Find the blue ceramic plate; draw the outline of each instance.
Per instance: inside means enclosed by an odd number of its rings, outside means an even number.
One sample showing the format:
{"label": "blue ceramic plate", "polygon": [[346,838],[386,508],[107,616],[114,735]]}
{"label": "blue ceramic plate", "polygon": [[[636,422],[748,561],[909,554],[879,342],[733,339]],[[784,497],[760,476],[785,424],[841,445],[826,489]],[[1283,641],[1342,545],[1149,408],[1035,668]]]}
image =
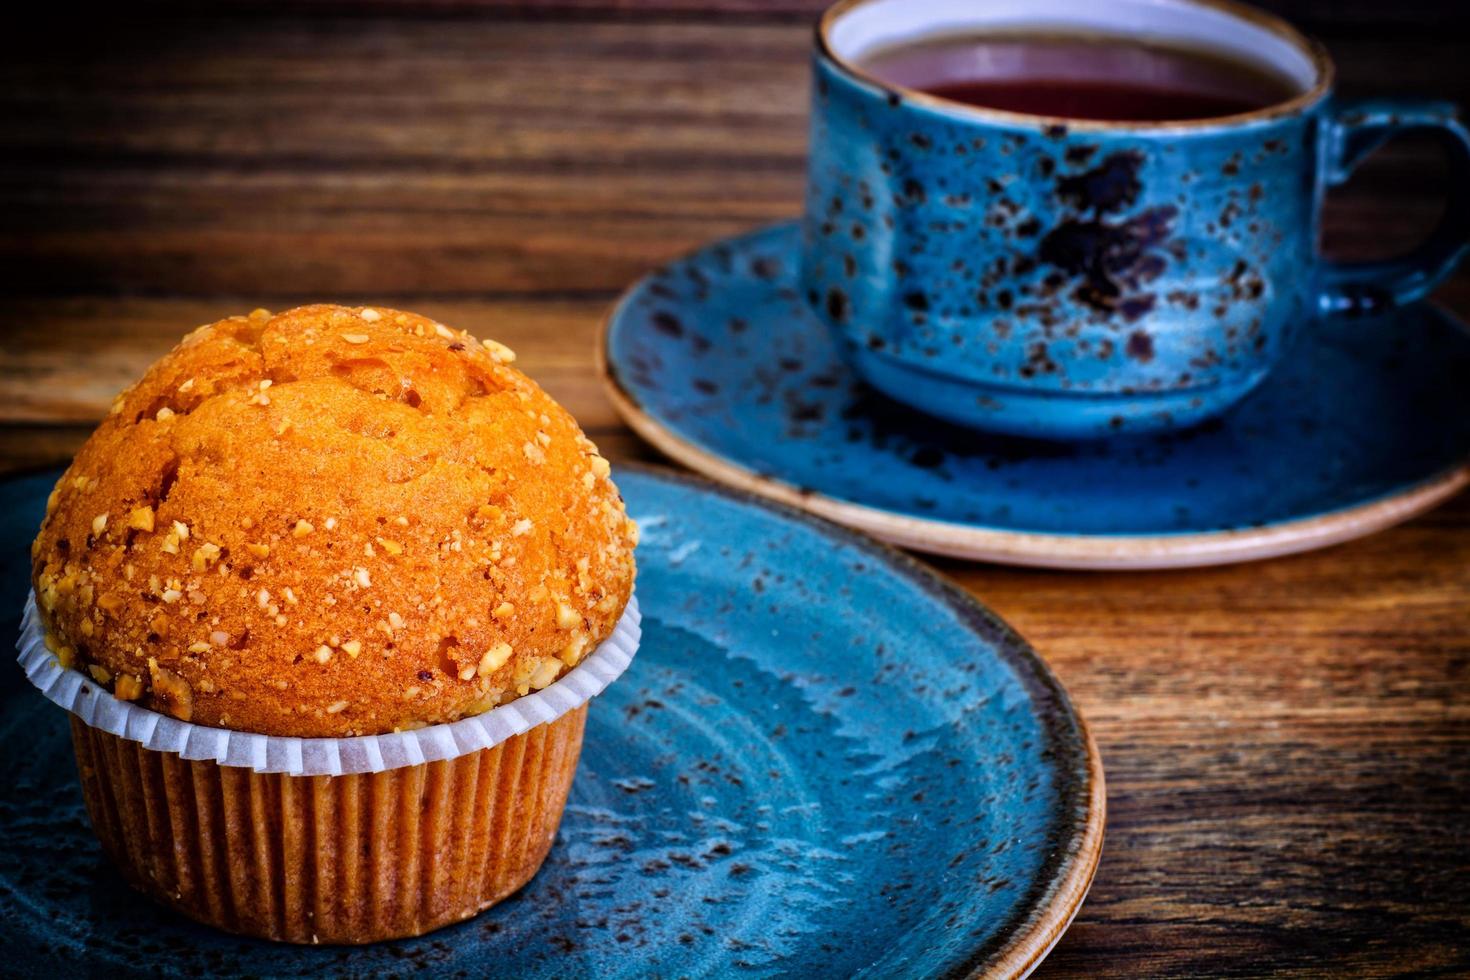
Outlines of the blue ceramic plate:
{"label": "blue ceramic plate", "polygon": [[1082,444],[1045,443],[992,436],[934,421],[865,390],[848,372],[832,339],[806,308],[794,285],[799,229],[788,223],[715,245],[660,270],[631,289],[610,315],[603,350],[606,381],[623,415],[647,440],[680,461],[722,481],[790,503],[906,546],[969,558],[1060,567],[1137,568],[1211,564],[1317,548],[1389,526],[1433,506],[1470,481],[1470,337],[1460,323],[1424,304],[1375,319],[1339,320],[1305,330],[1299,347],[1254,395],[1222,419],[1182,434]]}
{"label": "blue ceramic plate", "polygon": [[[619,467],[617,480],[644,532],[639,557],[644,639],[637,661],[591,708],[582,760],[558,840],[540,874],[522,892],[477,918],[413,941],[346,949],[293,947],[240,939],[199,926],[136,896],[106,864],[85,820],[64,716],[10,667],[4,669],[0,776],[0,935],[6,976],[384,976],[627,977],[1025,974],[1059,938],[1084,896],[1100,856],[1104,785],[1096,751],[1064,692],[1026,643],[976,602],[899,554],[822,522],[685,477]],[[0,484],[0,610],[18,614],[26,591],[27,549],[56,473]]]}

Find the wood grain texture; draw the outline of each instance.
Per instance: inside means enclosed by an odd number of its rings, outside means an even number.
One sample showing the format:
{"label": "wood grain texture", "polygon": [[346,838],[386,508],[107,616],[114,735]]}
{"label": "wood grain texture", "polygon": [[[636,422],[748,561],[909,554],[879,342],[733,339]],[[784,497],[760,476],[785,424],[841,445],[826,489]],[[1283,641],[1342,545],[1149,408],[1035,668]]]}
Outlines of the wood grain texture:
{"label": "wood grain texture", "polygon": [[[671,18],[789,20],[808,22],[829,5],[831,0],[221,0],[222,4],[235,11],[358,14],[367,11],[424,16],[474,16],[483,12],[532,17],[612,17],[643,20]],[[1470,20],[1470,11],[1454,0],[1405,0],[1389,5],[1376,0],[1263,0],[1255,4],[1314,30],[1340,32],[1364,28],[1378,32],[1400,26],[1414,32],[1422,32],[1425,23],[1464,23]],[[153,0],[153,6],[188,9],[188,2]]]}
{"label": "wood grain texture", "polygon": [[[516,6],[534,18],[508,22],[475,13],[475,4],[432,4],[433,17],[395,2],[295,17],[279,4],[231,17],[129,17],[60,45],[21,43],[0,65],[0,471],[58,462],[74,451],[112,396],[190,327],[229,313],[331,298],[403,306],[504,341],[614,459],[652,456],[617,420],[592,370],[596,324],[619,289],[654,265],[710,239],[795,213],[801,203],[808,0],[661,0],[653,5],[569,0]],[[1094,575],[938,563],[1035,642],[1089,717],[1108,769],[1110,832],[1090,901],[1038,976],[1464,975],[1470,972],[1470,614],[1470,498],[1380,535],[1315,554],[1243,566],[1185,572]],[[1347,92],[1436,93],[1470,103],[1455,8],[1301,0],[1297,7],[1337,54]],[[1425,145],[1407,140],[1382,153],[1333,203],[1325,224],[1334,253],[1362,257],[1408,245],[1437,217],[1443,173]],[[1451,310],[1470,315],[1470,277],[1463,273],[1439,293]]]}

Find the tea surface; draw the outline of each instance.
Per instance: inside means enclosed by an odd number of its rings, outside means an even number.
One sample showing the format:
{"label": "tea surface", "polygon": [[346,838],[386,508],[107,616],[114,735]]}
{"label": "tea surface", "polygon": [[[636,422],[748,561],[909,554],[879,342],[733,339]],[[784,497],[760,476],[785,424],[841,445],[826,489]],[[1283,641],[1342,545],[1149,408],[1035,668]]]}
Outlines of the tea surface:
{"label": "tea surface", "polygon": [[967,35],[929,39],[883,48],[863,59],[862,67],[883,80],[960,103],[1028,114],[1103,121],[1161,121],[1207,119],[1255,111],[1292,98],[1300,89],[1289,80],[1265,68],[1212,52],[1162,46],[1117,38],[1039,35]]}

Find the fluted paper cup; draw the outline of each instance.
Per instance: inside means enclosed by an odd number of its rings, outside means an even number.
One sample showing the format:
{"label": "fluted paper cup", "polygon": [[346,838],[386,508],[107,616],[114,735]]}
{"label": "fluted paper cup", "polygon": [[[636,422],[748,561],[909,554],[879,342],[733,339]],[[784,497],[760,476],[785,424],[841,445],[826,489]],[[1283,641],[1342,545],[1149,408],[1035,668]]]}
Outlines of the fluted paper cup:
{"label": "fluted paper cup", "polygon": [[268,736],[193,725],[118,699],[80,672],[63,668],[46,647],[33,596],[27,604],[18,658],[28,677],[46,697],[72,713],[73,738],[87,811],[104,849],[133,886],[191,917],[232,932],[288,942],[354,944],[417,935],[475,915],[522,887],[538,871],[554,839],[578,762],[588,702],[624,671],[636,653],[640,635],[637,599],[632,598],[610,637],[555,683],[478,716],[408,732],[335,739]]}

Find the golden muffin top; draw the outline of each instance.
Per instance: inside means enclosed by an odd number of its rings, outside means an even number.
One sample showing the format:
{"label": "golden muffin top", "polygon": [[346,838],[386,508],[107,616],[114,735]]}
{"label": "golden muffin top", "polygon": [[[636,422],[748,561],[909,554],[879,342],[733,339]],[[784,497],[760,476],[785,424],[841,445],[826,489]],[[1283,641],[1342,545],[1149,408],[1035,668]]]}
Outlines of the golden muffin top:
{"label": "golden muffin top", "polygon": [[265,734],[303,736],[373,734],[455,720],[548,685],[611,632],[633,590],[635,531],[603,459],[569,414],[517,369],[509,349],[410,313],[317,305],[274,315],[262,310],[198,328],[122,394],[56,486],[33,551],[33,582],[52,652],[122,697],[194,723]]}

